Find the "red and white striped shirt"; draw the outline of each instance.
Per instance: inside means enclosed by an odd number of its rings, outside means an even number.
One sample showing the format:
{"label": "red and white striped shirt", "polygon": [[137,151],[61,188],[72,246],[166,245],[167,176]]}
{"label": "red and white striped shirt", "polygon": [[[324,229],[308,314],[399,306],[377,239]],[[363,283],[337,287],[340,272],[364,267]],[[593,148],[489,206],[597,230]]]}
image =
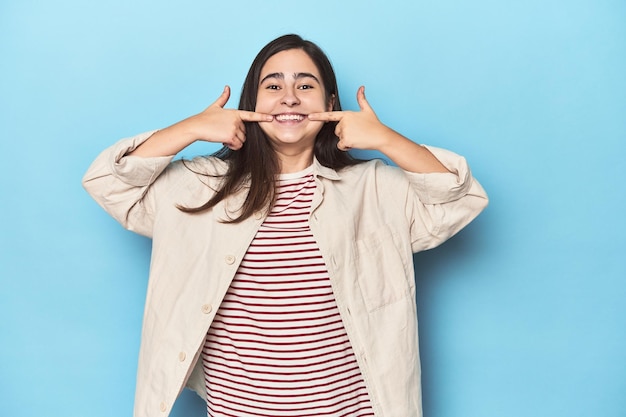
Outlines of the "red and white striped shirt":
{"label": "red and white striped shirt", "polygon": [[207,411],[209,417],[362,417],[374,415],[363,379],[336,305],[327,270],[309,227],[308,221],[315,184],[311,169],[297,173],[280,175],[276,202],[251,244],[208,332],[202,354],[207,392]]}

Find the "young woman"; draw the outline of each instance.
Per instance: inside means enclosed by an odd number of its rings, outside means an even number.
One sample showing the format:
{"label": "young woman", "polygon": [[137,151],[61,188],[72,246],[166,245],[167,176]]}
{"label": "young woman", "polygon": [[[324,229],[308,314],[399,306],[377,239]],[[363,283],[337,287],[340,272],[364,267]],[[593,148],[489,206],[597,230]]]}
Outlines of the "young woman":
{"label": "young woman", "polygon": [[[184,385],[194,388],[206,401],[208,416],[421,416],[420,371],[412,253],[438,246],[470,222],[487,204],[486,194],[472,176],[464,159],[450,151],[418,145],[381,123],[367,101],[362,87],[356,92],[360,111],[342,112],[332,65],[318,46],[295,35],[286,35],[267,44],[255,58],[244,83],[238,110],[224,108],[230,96],[228,87],[209,108],[169,127],[123,140],[101,153],[84,176],[84,186],[96,201],[126,228],[154,239],[138,369],[135,416],[167,416]],[[171,161],[176,154],[195,141],[223,143],[224,147],[213,156]],[[394,168],[379,161],[357,161],[344,151],[352,148],[378,150],[399,166]]]}

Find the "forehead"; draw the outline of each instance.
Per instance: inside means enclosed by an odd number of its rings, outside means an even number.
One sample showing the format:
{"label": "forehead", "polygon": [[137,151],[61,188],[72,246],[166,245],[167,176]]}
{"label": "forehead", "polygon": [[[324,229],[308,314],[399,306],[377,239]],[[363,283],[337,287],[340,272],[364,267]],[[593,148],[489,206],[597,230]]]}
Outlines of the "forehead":
{"label": "forehead", "polygon": [[279,52],[270,57],[265,63],[261,70],[260,79],[263,79],[266,75],[274,73],[283,73],[286,77],[299,73],[311,73],[320,79],[320,75],[316,65],[306,52],[300,49],[293,49]]}

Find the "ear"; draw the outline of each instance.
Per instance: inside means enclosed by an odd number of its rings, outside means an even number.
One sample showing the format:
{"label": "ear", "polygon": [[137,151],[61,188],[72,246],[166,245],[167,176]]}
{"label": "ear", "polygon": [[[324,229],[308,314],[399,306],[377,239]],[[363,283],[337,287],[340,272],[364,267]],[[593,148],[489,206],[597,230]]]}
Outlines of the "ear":
{"label": "ear", "polygon": [[331,94],[330,98],[328,102],[328,106],[327,111],[332,111],[336,100],[336,98],[335,94]]}

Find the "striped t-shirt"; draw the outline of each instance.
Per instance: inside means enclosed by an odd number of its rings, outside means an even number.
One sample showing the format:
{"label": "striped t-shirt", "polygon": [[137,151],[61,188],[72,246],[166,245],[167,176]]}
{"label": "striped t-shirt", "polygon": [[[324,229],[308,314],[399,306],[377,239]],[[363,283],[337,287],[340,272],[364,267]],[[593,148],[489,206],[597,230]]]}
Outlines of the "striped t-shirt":
{"label": "striped t-shirt", "polygon": [[254,238],[239,268],[208,332],[202,355],[207,393],[207,412],[209,417],[362,417],[374,415],[364,381],[338,311],[325,265],[308,223],[315,183],[311,168],[298,173],[280,175],[276,203]]}

